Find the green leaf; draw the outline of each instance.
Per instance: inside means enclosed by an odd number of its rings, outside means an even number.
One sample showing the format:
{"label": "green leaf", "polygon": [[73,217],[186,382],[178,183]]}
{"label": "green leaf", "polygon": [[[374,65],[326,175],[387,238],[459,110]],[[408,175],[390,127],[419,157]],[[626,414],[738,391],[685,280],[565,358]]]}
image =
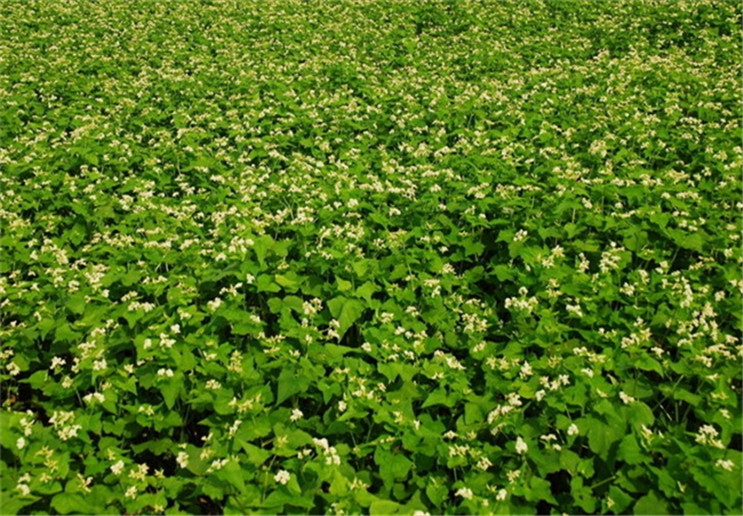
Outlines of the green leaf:
{"label": "green leaf", "polygon": [[267,235],[262,235],[254,240],[253,250],[254,250],[259,261],[261,265],[265,265],[265,259],[268,253],[273,247],[275,242],[271,236]]}
{"label": "green leaf", "polygon": [[294,495],[301,495],[302,491],[295,474],[292,474],[286,486],[289,492]]}
{"label": "green leaf", "polygon": [[294,368],[287,367],[282,369],[278,379],[278,383],[276,405],[280,404],[285,400],[297,393],[305,391],[311,382],[311,379],[303,375],[298,374]]}
{"label": "green leaf", "polygon": [[649,216],[649,220],[655,224],[657,224],[662,230],[666,227],[671,218],[670,214],[662,212],[657,212],[659,213],[654,213]]}
{"label": "green leaf", "polygon": [[40,499],[39,497],[31,495],[19,496],[8,496],[7,491],[0,497],[0,514],[9,516],[13,516],[19,513],[21,509],[31,504]]}
{"label": "green leaf", "polygon": [[256,466],[260,466],[262,464],[271,456],[270,452],[249,443],[243,442],[239,442],[240,445],[246,453],[248,457],[248,462]]}
{"label": "green leaf", "polygon": [[182,378],[179,374],[170,378],[163,379],[160,386],[160,390],[166,405],[170,410],[173,407],[178,396],[182,382]]}
{"label": "green leaf", "polygon": [[476,424],[482,422],[484,417],[480,406],[474,403],[467,403],[465,406],[465,410],[464,415],[465,423],[469,425]]}
{"label": "green leaf", "polygon": [[365,308],[363,303],[355,299],[349,299],[341,297],[337,297],[327,302],[332,316],[339,322],[338,334],[341,339],[348,329],[360,318],[363,313]]}
{"label": "green leaf", "polygon": [[699,405],[702,401],[702,397],[698,395],[694,394],[687,390],[682,388],[677,388],[673,393],[673,398],[679,400],[684,401],[695,407]]}
{"label": "green leaf", "polygon": [[593,514],[596,506],[596,500],[591,489],[584,485],[583,477],[579,476],[575,476],[570,480],[571,490],[571,494],[574,500],[574,503],[579,507],[587,514]]}
{"label": "green leaf", "polygon": [[336,280],[338,285],[338,290],[342,292],[347,291],[353,288],[353,283],[342,278],[336,276]]}
{"label": "green leaf", "polygon": [[535,476],[530,479],[530,490],[526,491],[525,495],[527,499],[532,501],[543,500],[553,504],[557,506],[557,501],[554,497],[551,491],[551,486],[550,482],[544,479]]}
{"label": "green leaf", "polygon": [[633,500],[632,497],[619,488],[612,485],[609,490],[608,497],[612,500],[613,504],[610,510],[616,514],[624,512],[627,507],[631,504]]}
{"label": "green leaf", "polygon": [[76,293],[67,299],[66,306],[69,310],[75,314],[82,314],[85,309],[86,303],[84,294],[80,293]]}
{"label": "green leaf", "polygon": [[559,461],[561,468],[573,474],[576,470],[580,461],[580,457],[576,453],[571,450],[563,448],[563,449],[560,453]]}
{"label": "green leaf", "polygon": [[341,297],[337,297],[328,301],[327,303],[331,316],[336,319],[339,317],[343,306],[347,298]]}
{"label": "green leaf", "polygon": [[271,313],[276,314],[280,312],[283,307],[283,303],[281,299],[275,297],[271,297],[267,302],[267,304]]}
{"label": "green leaf", "polygon": [[26,381],[35,389],[42,389],[49,380],[49,375],[48,371],[44,370],[40,370],[32,374]]}
{"label": "green leaf", "polygon": [[284,297],[283,302],[284,306],[289,308],[293,310],[298,313],[303,313],[303,300],[296,296],[291,295]]}
{"label": "green leaf", "polygon": [[514,279],[516,276],[515,270],[511,267],[504,265],[496,265],[493,269],[499,281],[501,282]]}
{"label": "green leaf", "polygon": [[305,278],[298,275],[293,271],[289,271],[285,274],[276,274],[274,277],[275,282],[289,292],[294,292],[298,290]]}
{"label": "green leaf", "polygon": [[651,357],[647,355],[642,355],[635,359],[634,364],[637,368],[642,370],[655,372],[660,375],[664,375],[664,369],[658,361]]}
{"label": "green leaf", "polygon": [[633,512],[636,515],[665,515],[670,514],[666,503],[658,493],[654,491],[650,491],[648,494],[638,500],[634,505]]}
{"label": "green leaf", "polygon": [[638,401],[623,407],[626,412],[626,419],[630,424],[633,427],[638,430],[642,429],[642,425],[649,426],[654,423],[655,419],[651,409],[647,404]]}
{"label": "green leaf", "polygon": [[630,433],[623,438],[619,445],[617,457],[629,464],[638,464],[647,461],[647,455],[640,447],[634,435]]}
{"label": "green leaf", "polygon": [[702,253],[704,245],[707,239],[706,234],[701,231],[699,231],[692,233],[686,233],[681,230],[674,230],[672,233],[674,242],[680,247]]}
{"label": "green leaf", "polygon": [[272,277],[264,274],[265,275],[259,275],[256,280],[256,287],[259,292],[278,292],[282,289],[278,284],[274,282]]}
{"label": "green leaf", "polygon": [[638,252],[647,244],[648,240],[648,233],[644,231],[634,228],[625,234],[627,235],[624,237],[623,244],[627,249],[634,252]]}
{"label": "green leaf", "polygon": [[85,496],[76,493],[74,494],[63,492],[55,495],[51,501],[51,505],[55,510],[61,514],[68,514],[72,513],[83,514],[98,514],[98,509],[89,503]]}
{"label": "green leaf", "polygon": [[221,471],[223,474],[222,476],[240,492],[245,492],[246,488],[244,480],[245,473],[240,466],[240,464],[235,460],[229,460]]}
{"label": "green leaf", "polygon": [[332,494],[338,496],[343,496],[348,492],[349,484],[348,480],[338,470],[334,470],[332,474],[332,480],[330,484],[329,491]]}
{"label": "green leaf", "polygon": [[392,486],[394,482],[406,478],[409,471],[413,463],[403,455],[390,452],[377,447],[374,458],[379,467],[379,472],[380,476],[386,485]]}
{"label": "green leaf", "polygon": [[81,337],[80,333],[73,331],[67,323],[62,323],[56,328],[54,337],[56,341],[63,342],[71,342],[75,341]]}
{"label": "green leaf", "polygon": [[448,497],[449,493],[448,489],[444,483],[440,481],[436,482],[428,482],[425,491],[426,495],[431,501],[437,507],[441,506]]}
{"label": "green leaf", "polygon": [[141,274],[135,269],[131,269],[126,273],[121,276],[121,282],[123,286],[130,286],[138,282],[141,278]]}
{"label": "green leaf", "polygon": [[392,501],[386,500],[377,499],[370,504],[369,511],[370,516],[375,516],[396,515],[401,507],[401,505]]}
{"label": "green leaf", "polygon": [[364,299],[369,303],[371,303],[373,294],[379,290],[379,287],[375,283],[367,281],[356,290],[356,295]]}
{"label": "green leaf", "polygon": [[352,263],[352,267],[355,273],[359,278],[363,278],[366,274],[369,269],[369,260],[357,260]]}
{"label": "green leaf", "polygon": [[430,406],[439,405],[443,405],[449,407],[453,404],[452,403],[449,398],[445,389],[441,388],[435,390],[427,397],[425,402],[423,403],[422,408],[426,408]]}
{"label": "green leaf", "polygon": [[615,431],[612,427],[594,418],[585,418],[586,432],[588,439],[590,449],[603,459],[607,459],[611,447],[617,438]]}

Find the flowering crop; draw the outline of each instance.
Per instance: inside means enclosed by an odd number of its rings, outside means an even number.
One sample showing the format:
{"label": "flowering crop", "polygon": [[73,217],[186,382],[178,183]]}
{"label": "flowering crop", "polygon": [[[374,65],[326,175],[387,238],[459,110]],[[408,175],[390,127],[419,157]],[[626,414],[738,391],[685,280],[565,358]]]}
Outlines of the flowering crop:
{"label": "flowering crop", "polygon": [[377,514],[628,513],[740,514],[741,508],[741,294],[743,287],[741,241],[741,2],[720,0],[592,2],[586,1],[145,1],[32,0],[0,2],[0,382],[0,513],[122,514],[279,513]]}

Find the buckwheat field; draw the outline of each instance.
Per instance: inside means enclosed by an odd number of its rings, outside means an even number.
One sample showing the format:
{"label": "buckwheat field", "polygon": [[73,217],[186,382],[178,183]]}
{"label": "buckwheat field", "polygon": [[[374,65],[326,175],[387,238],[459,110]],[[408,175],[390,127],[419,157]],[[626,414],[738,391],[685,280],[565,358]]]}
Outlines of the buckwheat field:
{"label": "buckwheat field", "polygon": [[29,514],[740,514],[742,509],[741,329],[742,93],[741,3],[733,0],[555,1],[270,0],[156,1],[6,0],[0,11],[0,514]]}

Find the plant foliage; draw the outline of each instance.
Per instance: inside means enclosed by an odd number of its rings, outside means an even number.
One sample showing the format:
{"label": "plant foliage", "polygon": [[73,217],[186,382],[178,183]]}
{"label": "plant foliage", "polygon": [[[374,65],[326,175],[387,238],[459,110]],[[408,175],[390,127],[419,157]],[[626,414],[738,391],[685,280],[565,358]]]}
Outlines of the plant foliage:
{"label": "plant foliage", "polygon": [[538,513],[739,514],[741,510],[741,116],[741,2],[718,0],[592,2],[586,1],[126,1],[38,0],[0,2],[0,382],[0,513],[211,514],[533,514]]}

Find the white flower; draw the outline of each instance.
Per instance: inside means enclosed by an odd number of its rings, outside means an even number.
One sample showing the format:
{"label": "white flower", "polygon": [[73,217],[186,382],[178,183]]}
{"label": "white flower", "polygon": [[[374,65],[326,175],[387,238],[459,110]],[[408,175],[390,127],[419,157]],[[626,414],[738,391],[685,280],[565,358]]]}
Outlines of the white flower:
{"label": "white flower", "polygon": [[134,499],[137,495],[137,487],[135,486],[131,486],[125,491],[125,496],[128,498]]}
{"label": "white flower", "polygon": [[90,393],[84,396],[83,399],[85,402],[89,404],[97,401],[97,402],[101,403],[105,401],[105,399],[104,395],[98,392],[93,392],[95,393]]}
{"label": "white flower", "polygon": [[208,389],[213,390],[217,390],[221,388],[221,383],[213,379],[211,379],[206,382],[205,387]]}
{"label": "white flower", "polygon": [[335,447],[332,446],[326,451],[325,460],[326,465],[341,465],[341,460],[339,456]]}
{"label": "white flower", "polygon": [[26,441],[24,437],[21,437],[17,439],[16,444],[17,448],[20,450],[24,448],[26,444]]}
{"label": "white flower", "polygon": [[528,446],[524,440],[519,436],[517,439],[515,447],[515,451],[520,454],[525,454],[528,450]]}
{"label": "white flower", "polygon": [[472,498],[473,496],[473,492],[468,488],[460,488],[460,489],[456,491],[455,495],[463,498],[468,500]]}
{"label": "white flower", "polygon": [[496,500],[498,501],[502,501],[506,499],[508,493],[506,489],[502,488],[503,489],[500,489],[496,495]]}
{"label": "white flower", "polygon": [[300,419],[304,416],[303,412],[300,410],[295,408],[292,411],[290,418],[291,421],[294,422]]}
{"label": "white flower", "polygon": [[718,469],[719,468],[723,469],[727,471],[732,471],[734,465],[733,461],[720,459],[716,461],[715,465]]}
{"label": "white flower", "polygon": [[278,483],[282,485],[286,485],[289,481],[291,476],[289,472],[285,470],[281,470],[274,475],[274,480]]}
{"label": "white flower", "polygon": [[485,457],[481,458],[477,464],[477,467],[485,472],[491,465],[492,467],[492,463],[488,458]]}
{"label": "white flower", "polygon": [[515,480],[519,478],[521,474],[521,470],[512,470],[514,471],[509,471],[508,470],[507,475],[509,482],[513,483]]}
{"label": "white flower", "polygon": [[326,438],[313,438],[313,443],[324,450],[328,450],[329,446],[329,444]]}
{"label": "white flower", "polygon": [[177,454],[176,459],[177,464],[182,468],[186,468],[188,465],[189,456],[187,452],[182,451]]}
{"label": "white flower", "polygon": [[25,484],[17,484],[16,489],[20,492],[22,496],[26,496],[30,494],[30,488]]}
{"label": "white flower", "polygon": [[121,473],[124,468],[124,464],[122,460],[120,460],[114,464],[110,468],[113,474],[118,476]]}
{"label": "white flower", "polygon": [[215,459],[211,464],[207,470],[207,473],[210,473],[214,471],[217,471],[225,467],[229,461],[228,457],[223,459]]}
{"label": "white flower", "polygon": [[213,300],[208,302],[207,301],[207,306],[209,310],[209,311],[213,312],[215,311],[221,306],[222,302],[221,298],[218,297]]}
{"label": "white flower", "polygon": [[711,425],[702,425],[699,430],[697,435],[695,439],[696,442],[702,444],[711,445],[720,449],[725,448],[720,439],[716,439],[719,433],[715,427]]}
{"label": "white flower", "polygon": [[618,393],[621,400],[624,404],[628,404],[637,400],[632,396],[628,395],[622,391],[622,392]]}
{"label": "white flower", "polygon": [[567,430],[567,434],[570,436],[578,435],[579,431],[579,429],[576,424],[571,424],[568,428]]}

